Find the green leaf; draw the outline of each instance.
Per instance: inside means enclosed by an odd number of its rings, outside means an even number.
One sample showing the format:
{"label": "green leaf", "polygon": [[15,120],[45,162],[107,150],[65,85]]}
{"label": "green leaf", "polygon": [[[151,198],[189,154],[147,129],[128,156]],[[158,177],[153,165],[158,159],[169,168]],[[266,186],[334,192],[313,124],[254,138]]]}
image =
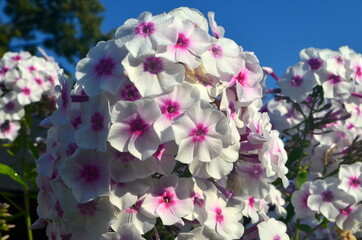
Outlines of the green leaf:
{"label": "green leaf", "polygon": [[300,170],[297,175],[297,185],[299,190],[300,188],[301,187],[303,183],[307,181],[308,174],[307,171],[303,170]]}
{"label": "green leaf", "polygon": [[313,228],[308,225],[304,224],[298,224],[296,227],[301,230],[308,233],[314,230],[313,229]]}
{"label": "green leaf", "polygon": [[20,177],[18,173],[15,172],[12,168],[7,165],[3,164],[0,163],[0,174],[2,174],[7,175],[20,184],[26,188],[28,188],[24,180]]}

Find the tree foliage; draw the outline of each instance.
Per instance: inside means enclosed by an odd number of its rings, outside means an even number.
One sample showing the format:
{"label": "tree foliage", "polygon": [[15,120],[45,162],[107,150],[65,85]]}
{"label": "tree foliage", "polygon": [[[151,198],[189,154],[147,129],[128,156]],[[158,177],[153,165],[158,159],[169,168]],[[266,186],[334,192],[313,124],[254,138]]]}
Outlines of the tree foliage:
{"label": "tree foliage", "polygon": [[54,50],[57,55],[65,57],[69,62],[73,63],[78,59],[85,56],[89,49],[101,40],[108,40],[113,33],[102,33],[100,28],[103,18],[101,14],[104,10],[103,6],[96,0],[0,0],[0,4],[4,5],[3,12],[0,16],[0,57],[7,51],[18,51],[23,49],[34,53],[37,46],[42,46],[48,49]]}

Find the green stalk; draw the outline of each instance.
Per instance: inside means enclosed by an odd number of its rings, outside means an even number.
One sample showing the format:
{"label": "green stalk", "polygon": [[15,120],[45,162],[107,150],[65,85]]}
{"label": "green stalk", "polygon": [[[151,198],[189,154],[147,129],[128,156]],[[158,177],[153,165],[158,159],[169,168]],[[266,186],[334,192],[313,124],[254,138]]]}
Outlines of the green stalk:
{"label": "green stalk", "polygon": [[30,229],[31,225],[30,207],[30,194],[28,190],[25,190],[24,193],[25,211],[25,216],[27,232],[28,240],[33,240],[32,230]]}
{"label": "green stalk", "polygon": [[[23,120],[22,133],[20,137],[22,138],[22,158],[23,176],[24,180],[28,185],[28,165],[26,159],[26,153],[27,145],[26,147],[27,139],[28,137],[26,131],[27,127],[27,123],[24,117]],[[24,187],[24,193],[23,191],[24,199],[24,204],[25,210],[24,208],[25,218],[26,228],[28,239],[29,240],[33,240],[32,230],[30,229],[31,225],[30,204],[30,191],[29,187],[27,188]]]}

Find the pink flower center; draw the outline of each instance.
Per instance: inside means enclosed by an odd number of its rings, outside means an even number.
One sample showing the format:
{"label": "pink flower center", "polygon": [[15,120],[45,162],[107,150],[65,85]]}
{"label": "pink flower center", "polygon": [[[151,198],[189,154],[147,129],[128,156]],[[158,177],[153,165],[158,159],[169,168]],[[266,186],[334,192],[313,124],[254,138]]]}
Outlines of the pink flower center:
{"label": "pink flower center", "polygon": [[297,75],[295,77],[294,75],[291,79],[291,85],[295,87],[299,87],[303,82],[303,78],[301,76]]}
{"label": "pink flower center", "polygon": [[163,62],[161,58],[151,56],[151,57],[146,58],[145,62],[143,63],[144,71],[153,74],[158,74],[163,71]]}
{"label": "pink flower center", "polygon": [[149,37],[151,35],[156,31],[155,26],[153,22],[141,22],[135,29],[135,34],[139,35],[145,38]]}
{"label": "pink flower center", "polygon": [[78,149],[78,145],[77,144],[73,142],[74,143],[70,143],[67,148],[66,152],[66,156],[68,157],[73,155],[74,152]]}
{"label": "pink flower center", "polygon": [[362,76],[362,70],[361,66],[356,66],[355,71],[355,75],[357,78],[361,78]]}
{"label": "pink flower center", "polygon": [[323,192],[322,195],[322,201],[325,202],[332,202],[334,198],[334,196],[333,192],[332,192],[328,190],[327,190]]}
{"label": "pink flower center", "polygon": [[81,124],[82,124],[82,121],[80,116],[79,116],[75,118],[72,122],[73,127],[76,128]]}
{"label": "pink flower center", "polygon": [[321,67],[323,62],[320,59],[316,58],[312,58],[307,61],[309,62],[307,62],[310,67],[312,71],[316,71],[317,70]]}
{"label": "pink flower center", "polygon": [[329,81],[333,84],[339,84],[337,83],[341,82],[341,77],[338,75],[330,74],[328,78]]}
{"label": "pink flower center", "polygon": [[189,38],[186,37],[183,33],[179,33],[178,35],[178,39],[176,45],[175,44],[176,48],[186,49],[189,45],[190,41]]}
{"label": "pink flower center", "polygon": [[141,206],[143,202],[142,200],[139,200],[129,208],[126,210],[126,212],[131,213],[135,213],[139,212]]}
{"label": "pink flower center", "polygon": [[336,59],[337,64],[343,65],[344,63],[344,58],[341,56],[335,56],[335,61]]}
{"label": "pink flower center", "polygon": [[96,112],[92,115],[91,120],[91,127],[93,131],[98,132],[102,131],[104,128],[104,117],[98,112]]}
{"label": "pink flower center", "polygon": [[95,67],[95,71],[98,77],[100,77],[104,75],[111,75],[114,68],[115,67],[115,63],[112,58],[108,57],[104,57],[106,58],[102,58]]}
{"label": "pink flower center", "polygon": [[349,178],[349,186],[353,188],[358,188],[361,184],[358,178],[359,177],[353,176]]}
{"label": "pink flower center", "polygon": [[355,109],[357,113],[357,116],[360,117],[361,115],[361,111],[359,106],[356,106]]}
{"label": "pink flower center", "polygon": [[275,235],[272,240],[281,240],[281,236],[279,235]]}
{"label": "pink flower center", "polygon": [[193,137],[192,141],[195,142],[201,142],[205,140],[205,137],[208,131],[208,127],[203,125],[203,124],[200,123],[196,125],[196,128],[192,129],[189,135]]}
{"label": "pink flower center", "polygon": [[173,101],[169,99],[166,99],[161,107],[161,111],[163,115],[164,113],[169,120],[170,120],[174,118],[179,115],[180,104],[177,102]]}
{"label": "pink flower center", "polygon": [[309,197],[311,194],[309,192],[305,192],[302,197],[302,202],[304,207],[307,208],[308,208],[308,206],[307,201]]}
{"label": "pink flower center", "polygon": [[248,204],[250,208],[253,208],[255,204],[255,198],[251,196],[248,198]]}
{"label": "pink flower center", "polygon": [[43,80],[39,78],[36,78],[34,79],[35,81],[38,85],[42,85],[43,84]]}
{"label": "pink flower center", "polygon": [[352,208],[349,206],[344,209],[341,209],[340,212],[342,215],[347,216],[352,212]]}
{"label": "pink flower center", "polygon": [[77,206],[79,210],[83,215],[92,216],[96,213],[97,209],[97,208],[96,204],[92,201],[90,202],[89,202],[82,204],[78,204]]}
{"label": "pink flower center", "polygon": [[2,67],[0,70],[0,74],[4,76],[9,70],[9,68],[7,67]]}
{"label": "pink flower center", "polygon": [[80,174],[82,179],[84,179],[87,183],[91,183],[99,179],[100,175],[98,166],[92,165],[84,165],[82,169]]}
{"label": "pink flower center", "polygon": [[201,208],[204,206],[205,202],[205,201],[199,193],[193,192],[190,197],[193,198],[193,203],[197,206]]}
{"label": "pink flower center", "polygon": [[28,70],[31,72],[37,70],[36,67],[31,65],[31,66],[28,67]]}
{"label": "pink flower center", "polygon": [[219,58],[222,57],[223,53],[223,52],[222,48],[218,45],[214,44],[212,44],[210,48],[209,49],[209,50],[215,58]]}
{"label": "pink flower center", "polygon": [[14,61],[19,61],[23,58],[19,55],[15,55],[17,56],[13,56],[12,59]]}
{"label": "pink flower center", "polygon": [[128,84],[124,86],[120,93],[121,99],[125,101],[134,101],[140,99],[141,97],[137,88],[132,84]]}
{"label": "pink flower center", "polygon": [[11,102],[9,102],[5,105],[5,109],[8,111],[10,111],[14,110],[15,106],[15,103],[10,101]]}
{"label": "pink flower center", "polygon": [[31,93],[31,89],[27,87],[24,87],[21,91],[25,96],[29,96]]}
{"label": "pink flower center", "polygon": [[240,85],[245,86],[246,86],[246,83],[248,79],[249,72],[245,67],[243,70],[239,72],[237,76],[236,75],[235,79]]}
{"label": "pink flower center", "polygon": [[175,203],[174,199],[174,195],[173,193],[169,191],[165,191],[162,195],[160,200],[159,203],[161,204],[163,204],[161,203],[166,204],[164,205],[168,207],[174,204]]}
{"label": "pink flower center", "polygon": [[0,125],[0,131],[5,133],[9,132],[11,128],[10,123],[10,122],[11,121],[7,120],[1,124]]}
{"label": "pink flower center", "polygon": [[130,129],[130,133],[133,134],[140,136],[141,135],[145,132],[146,132],[149,127],[149,125],[148,124],[144,122],[144,120],[138,117],[137,118],[133,120],[129,123]]}
{"label": "pink flower center", "polygon": [[350,130],[356,126],[352,123],[350,123],[347,127],[348,130]]}
{"label": "pink flower center", "polygon": [[218,207],[219,208],[217,208],[214,210],[216,214],[215,217],[216,222],[220,224],[221,223],[223,222],[224,218],[223,214],[222,213],[222,209]]}

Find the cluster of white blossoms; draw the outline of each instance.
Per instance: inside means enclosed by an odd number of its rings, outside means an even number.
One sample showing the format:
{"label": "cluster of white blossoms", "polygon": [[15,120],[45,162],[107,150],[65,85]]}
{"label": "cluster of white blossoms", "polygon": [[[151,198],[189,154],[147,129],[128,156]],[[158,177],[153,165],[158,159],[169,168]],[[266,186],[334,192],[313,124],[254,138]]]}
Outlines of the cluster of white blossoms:
{"label": "cluster of white blossoms", "polygon": [[[253,53],[245,51],[233,41],[224,37],[224,29],[216,24],[213,13],[209,13],[209,23],[213,36],[209,35],[208,22],[202,14],[195,10],[187,8],[179,8],[170,12],[154,16],[148,12],[142,13],[138,19],[130,19],[117,29],[114,40],[98,43],[76,66],[76,83],[64,76],[60,76],[61,89],[57,104],[58,108],[51,117],[43,121],[43,125],[49,126],[46,153],[37,160],[37,183],[40,189],[38,197],[38,213],[40,218],[32,227],[46,227],[49,239],[95,240],[106,239],[144,239],[144,234],[154,234],[157,240],[159,234],[155,226],[169,226],[169,234],[177,239],[238,239],[242,236],[259,234],[261,239],[288,239],[285,224],[268,217],[269,207],[275,206],[273,216],[286,214],[280,191],[270,183],[281,177],[284,187],[288,186],[286,162],[287,157],[278,131],[272,130],[268,115],[259,112],[261,106],[263,71]],[[244,232],[244,220],[249,218],[252,231]]]}
{"label": "cluster of white blossoms", "polygon": [[[282,95],[290,97],[291,102],[277,94],[275,98],[266,104],[266,110],[269,114],[273,127],[280,131],[289,130],[285,136],[287,140],[292,140],[293,135],[299,131],[303,131],[303,123],[312,119],[317,123],[321,123],[317,128],[313,130],[313,134],[309,134],[305,137],[310,143],[306,150],[308,154],[302,161],[301,166],[309,166],[309,181],[303,184],[300,189],[293,194],[292,201],[297,218],[302,218],[305,223],[311,223],[315,214],[322,214],[331,222],[335,222],[338,227],[343,230],[350,230],[355,233],[362,232],[362,207],[360,202],[362,198],[362,167],[361,162],[351,164],[341,164],[357,139],[361,140],[362,134],[362,55],[356,53],[348,47],[341,47],[338,52],[327,49],[319,49],[311,48],[303,49],[300,53],[301,61],[295,65],[290,67],[278,82],[281,89]],[[316,102],[316,97],[313,93],[318,85],[322,92],[323,100]],[[325,179],[318,179],[338,172],[338,177],[329,177]],[[311,225],[319,225],[317,221]],[[323,238],[320,234],[319,238]]]}
{"label": "cluster of white blossoms", "polygon": [[40,101],[42,97],[55,98],[56,94],[53,87],[58,83],[57,79],[58,68],[59,70],[58,64],[44,54],[46,56],[44,57],[31,56],[30,52],[6,52],[0,60],[0,139],[6,139],[10,141],[14,141],[18,134],[20,127],[19,121],[24,117],[25,113],[24,106]]}
{"label": "cluster of white blossoms", "polygon": [[353,164],[341,164],[339,171],[338,176],[306,182],[301,186],[300,190],[294,192],[291,200],[295,209],[296,217],[307,223],[314,223],[310,219],[314,219],[315,214],[321,214],[331,222],[335,222],[338,227],[343,230],[348,230],[354,233],[360,234],[362,231],[362,185],[362,162],[358,162]]}

